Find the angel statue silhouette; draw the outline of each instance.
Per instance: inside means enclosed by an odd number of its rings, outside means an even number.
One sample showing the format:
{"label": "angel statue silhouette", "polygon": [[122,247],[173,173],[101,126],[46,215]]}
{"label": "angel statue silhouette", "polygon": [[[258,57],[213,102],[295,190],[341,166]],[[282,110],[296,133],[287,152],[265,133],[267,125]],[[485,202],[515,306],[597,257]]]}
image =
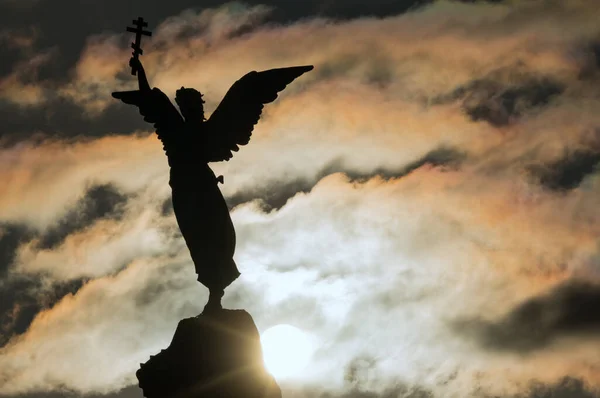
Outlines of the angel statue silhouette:
{"label": "angel statue silhouette", "polygon": [[313,66],[296,66],[248,73],[233,84],[208,120],[204,119],[203,94],[192,88],[181,87],[176,93],[175,100],[179,108],[179,113],[169,99],[160,89],[150,87],[143,67],[135,48],[130,63],[132,74],[137,74],[140,90],[111,93],[113,97],[138,108],[145,121],[153,124],[167,157],[170,168],[170,186],[172,190],[172,203],[177,222],[190,253],[200,282],[209,289],[210,293],[205,309],[220,309],[224,289],[240,275],[233,257],[236,243],[235,230],[224,198],[218,187],[218,182],[223,183],[223,176],[217,178],[207,163],[212,162],[228,161],[239,149],[238,145],[248,145],[254,126],[260,118],[264,104],[271,103],[286,86],[301,75],[313,69]]}

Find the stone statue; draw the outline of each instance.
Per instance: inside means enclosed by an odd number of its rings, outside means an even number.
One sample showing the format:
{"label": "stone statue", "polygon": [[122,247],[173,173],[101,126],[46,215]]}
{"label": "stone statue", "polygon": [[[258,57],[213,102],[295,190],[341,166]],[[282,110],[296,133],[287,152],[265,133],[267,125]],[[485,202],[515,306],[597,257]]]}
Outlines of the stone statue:
{"label": "stone statue", "polygon": [[264,104],[275,101],[279,92],[295,79],[306,72],[312,70],[314,66],[299,66],[275,69],[259,72],[253,71],[248,73],[232,85],[219,105],[207,121],[204,116],[202,93],[192,88],[177,89],[175,100],[181,112],[176,109],[165,94],[159,88],[150,88],[144,69],[139,59],[139,37],[137,37],[131,62],[132,72],[138,76],[139,90],[112,93],[114,97],[126,103],[137,106],[145,121],[153,123],[168,158],[173,207],[178,224],[194,262],[199,281],[211,291],[206,309],[219,308],[224,289],[240,275],[233,258],[236,240],[234,229],[226,203],[218,187],[217,182],[223,183],[223,176],[216,177],[208,165],[209,162],[228,161],[241,145],[248,145],[254,126],[260,118]]}
{"label": "stone statue", "polygon": [[176,93],[177,110],[166,95],[157,88],[151,88],[139,58],[143,52],[140,46],[142,35],[151,36],[151,32],[142,29],[148,25],[142,18],[132,21],[137,26],[126,30],[136,34],[130,66],[133,74],[138,76],[139,90],[112,93],[113,97],[138,107],[146,122],[152,123],[168,157],[173,207],[177,221],[194,263],[199,281],[209,289],[210,295],[203,312],[198,316],[180,321],[170,346],[142,364],[136,375],[146,398],[201,398],[208,397],[281,398],[281,390],[273,378],[264,368],[258,330],[250,314],[243,310],[230,310],[221,308],[221,299],[225,288],[240,275],[233,258],[236,240],[234,228],[227,205],[217,185],[224,182],[222,176],[216,177],[208,165],[209,162],[228,161],[241,145],[248,145],[254,126],[260,118],[264,104],[275,101],[279,92],[295,79],[306,72],[312,70],[314,66],[299,66],[248,73],[232,85],[221,102],[207,121],[204,116],[202,93],[194,89],[181,87]]}

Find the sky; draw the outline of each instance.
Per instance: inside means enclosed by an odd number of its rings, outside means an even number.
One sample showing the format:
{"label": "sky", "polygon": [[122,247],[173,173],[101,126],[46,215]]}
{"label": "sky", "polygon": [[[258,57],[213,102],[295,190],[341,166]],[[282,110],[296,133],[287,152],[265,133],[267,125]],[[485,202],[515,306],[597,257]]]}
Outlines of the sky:
{"label": "sky", "polygon": [[145,17],[154,36],[144,39],[142,59],[150,81],[173,99],[176,88],[195,87],[205,95],[208,117],[231,84],[248,71],[311,64],[316,68],[290,84],[274,103],[267,105],[250,141],[229,161],[210,165],[226,182],[221,186],[237,232],[236,262],[242,274],[225,292],[224,307],[247,309],[260,331],[284,322],[307,332],[316,349],[306,370],[280,383],[285,398],[463,398],[600,398],[600,215],[600,8],[595,0],[409,1],[278,0],[225,3],[216,1],[0,0],[0,293],[0,397],[141,398],[135,374],[139,364],[168,345],[179,320],[200,314],[209,294],[195,279],[194,267],[171,210],[167,160],[156,136],[135,110],[113,99],[109,93],[137,87],[128,67],[130,34],[124,29],[137,15]]}

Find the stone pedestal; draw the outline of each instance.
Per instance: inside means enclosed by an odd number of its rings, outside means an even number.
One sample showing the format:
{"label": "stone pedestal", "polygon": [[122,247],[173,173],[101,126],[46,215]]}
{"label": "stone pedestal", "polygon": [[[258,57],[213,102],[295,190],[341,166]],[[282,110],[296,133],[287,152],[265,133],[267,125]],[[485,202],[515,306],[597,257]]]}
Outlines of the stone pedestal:
{"label": "stone pedestal", "polygon": [[202,398],[206,397],[239,398],[281,398],[281,390],[271,375],[267,373],[264,367],[262,353],[258,331],[250,314],[243,310],[219,309],[180,321],[170,346],[162,351],[140,367],[136,374],[145,397],[150,398]]}

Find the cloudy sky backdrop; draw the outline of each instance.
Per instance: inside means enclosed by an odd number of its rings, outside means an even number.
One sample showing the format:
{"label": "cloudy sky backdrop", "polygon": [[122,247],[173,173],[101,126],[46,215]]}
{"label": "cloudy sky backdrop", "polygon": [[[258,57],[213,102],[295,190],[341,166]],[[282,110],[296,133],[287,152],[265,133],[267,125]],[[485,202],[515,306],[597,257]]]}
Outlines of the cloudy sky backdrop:
{"label": "cloudy sky backdrop", "polygon": [[203,91],[209,115],[232,83],[248,71],[312,63],[316,68],[289,86],[276,102],[267,106],[251,140],[231,161],[212,165],[216,173],[226,176],[222,190],[230,206],[238,237],[236,260],[243,275],[226,290],[225,307],[248,309],[261,331],[284,322],[308,331],[318,347],[307,371],[281,383],[286,398],[471,397],[600,397],[600,212],[600,8],[595,0],[528,0],[483,2],[335,1],[220,3],[216,1],[149,1],[0,0],[0,393],[1,397],[141,397],[134,374],[138,364],[168,345],[179,319],[199,314],[208,294],[195,280],[194,268],[171,211],[167,163],[159,141],[135,110],[109,97],[111,92],[136,88],[128,66],[131,36],[123,30],[133,17],[144,16],[155,34],[144,42],[143,60],[151,83],[172,97],[181,85]]}

